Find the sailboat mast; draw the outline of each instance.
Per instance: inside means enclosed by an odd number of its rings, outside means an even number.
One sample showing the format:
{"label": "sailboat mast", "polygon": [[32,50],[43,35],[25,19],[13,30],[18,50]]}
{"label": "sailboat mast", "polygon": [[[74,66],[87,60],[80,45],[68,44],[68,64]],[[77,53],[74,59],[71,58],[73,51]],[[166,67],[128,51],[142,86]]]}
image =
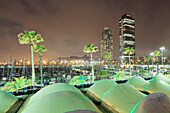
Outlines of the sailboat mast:
{"label": "sailboat mast", "polygon": [[5,64],[6,62],[4,58],[3,70],[3,78],[2,78],[4,81],[5,73]]}
{"label": "sailboat mast", "polygon": [[9,65],[10,61],[10,55],[8,53],[8,60],[7,64],[8,62],[7,67],[7,80],[9,80],[9,71],[10,63]]}

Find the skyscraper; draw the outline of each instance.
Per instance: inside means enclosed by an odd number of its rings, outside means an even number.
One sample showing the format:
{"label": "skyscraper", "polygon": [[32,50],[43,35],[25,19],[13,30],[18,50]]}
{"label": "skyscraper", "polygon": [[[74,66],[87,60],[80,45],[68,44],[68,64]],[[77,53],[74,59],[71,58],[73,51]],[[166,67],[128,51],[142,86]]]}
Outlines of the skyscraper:
{"label": "skyscraper", "polygon": [[[135,52],[135,19],[132,18],[132,15],[128,14],[124,14],[119,21],[119,43],[120,55],[120,59],[124,61],[124,60],[128,60],[128,54],[124,54],[123,52],[125,51],[125,48],[130,47],[134,49]],[[134,60],[135,58],[135,53],[131,55],[131,59]]]}
{"label": "skyscraper", "polygon": [[107,52],[111,52],[112,57],[113,55],[113,43],[112,34],[111,30],[107,27],[104,27],[104,31],[102,32],[101,47],[101,60],[107,61],[106,60],[104,57],[105,53]]}

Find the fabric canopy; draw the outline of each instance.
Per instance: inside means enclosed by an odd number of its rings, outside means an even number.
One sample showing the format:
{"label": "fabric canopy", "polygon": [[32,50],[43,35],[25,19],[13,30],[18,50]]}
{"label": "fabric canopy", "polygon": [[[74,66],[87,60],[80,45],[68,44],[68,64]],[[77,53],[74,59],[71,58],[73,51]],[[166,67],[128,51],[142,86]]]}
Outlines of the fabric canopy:
{"label": "fabric canopy", "polygon": [[154,93],[152,94],[151,94],[142,100],[139,104],[131,113],[170,113],[170,99],[166,94],[162,93]]}
{"label": "fabric canopy", "polygon": [[63,113],[73,111],[82,110],[91,111],[95,112],[100,113],[100,112],[96,106],[86,97],[82,94],[74,91],[64,91],[60,92],[57,92],[51,93],[39,99],[38,99],[32,103],[31,103],[21,112],[24,113]]}
{"label": "fabric canopy", "polygon": [[159,79],[153,79],[148,85],[145,89],[145,91],[150,92],[148,93],[161,92],[167,94],[169,97],[170,95],[170,85],[163,81]]}
{"label": "fabric canopy", "polygon": [[121,113],[130,113],[130,111],[134,108],[137,103],[145,97],[146,97],[146,95],[138,91],[136,88],[129,84],[125,83],[124,84],[116,85],[111,88],[106,92],[104,93],[105,94],[101,97],[102,103],[106,104],[112,108],[113,109]]}
{"label": "fabric canopy", "polygon": [[133,86],[137,89],[143,91],[145,88],[149,83],[149,82],[145,80],[141,77],[140,76],[136,76],[134,77],[133,77],[126,82],[127,83]]}
{"label": "fabric canopy", "polygon": [[115,85],[117,85],[117,83],[112,80],[108,79],[105,79],[97,81],[89,88],[88,89],[87,93],[91,93],[97,97],[100,98],[107,90]]}
{"label": "fabric canopy", "polygon": [[160,75],[157,75],[153,78],[161,80],[169,84],[170,84],[170,79],[164,75],[158,74]]}
{"label": "fabric canopy", "polygon": [[14,106],[14,104],[18,99],[18,98],[11,94],[4,91],[1,91],[0,89],[0,113],[4,113],[8,111],[12,106],[13,104]]}
{"label": "fabric canopy", "polygon": [[51,93],[65,91],[74,91],[78,93],[81,93],[80,90],[71,85],[63,83],[56,83],[58,84],[49,85],[42,89],[32,96],[29,102],[29,103],[33,103],[31,102],[38,100],[36,99],[42,98],[42,97],[47,95]]}

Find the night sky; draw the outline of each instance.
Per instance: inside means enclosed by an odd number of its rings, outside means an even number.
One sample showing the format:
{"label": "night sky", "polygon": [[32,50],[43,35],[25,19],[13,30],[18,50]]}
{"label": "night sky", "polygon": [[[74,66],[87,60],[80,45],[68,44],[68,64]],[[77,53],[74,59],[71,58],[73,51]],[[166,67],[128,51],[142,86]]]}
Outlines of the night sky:
{"label": "night sky", "polygon": [[[119,20],[123,14],[127,13],[131,14],[135,20],[136,50],[136,56],[143,56],[148,54],[153,51],[158,50],[160,46],[165,46],[166,50],[164,51],[165,56],[170,56],[170,0],[0,0],[0,59],[7,58],[9,54],[16,58],[30,58],[30,49],[29,45],[20,45],[18,41],[17,34],[26,30],[34,30],[40,33],[45,40],[44,45],[47,47],[48,51],[43,54],[44,59],[56,59],[61,56],[63,57],[70,56],[82,56],[86,54],[83,51],[84,45],[88,44],[93,43],[100,48],[101,33],[103,30],[104,26],[108,26],[113,33],[114,49],[114,57],[117,58],[119,57]],[[38,53],[35,53],[36,60],[38,57]],[[100,56],[100,52],[93,55]]]}

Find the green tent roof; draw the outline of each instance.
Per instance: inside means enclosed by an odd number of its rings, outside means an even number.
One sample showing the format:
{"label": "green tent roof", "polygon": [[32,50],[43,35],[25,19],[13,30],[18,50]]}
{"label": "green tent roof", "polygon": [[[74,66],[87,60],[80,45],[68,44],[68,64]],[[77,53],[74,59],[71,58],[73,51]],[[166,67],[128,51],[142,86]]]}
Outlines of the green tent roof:
{"label": "green tent roof", "polygon": [[140,76],[136,76],[134,77],[133,77],[126,82],[127,83],[133,86],[137,89],[143,91],[145,88],[149,83],[149,82],[145,80],[141,77]]}
{"label": "green tent roof", "polygon": [[117,83],[112,80],[108,79],[105,79],[97,81],[89,88],[88,89],[87,94],[89,92],[93,94],[97,97],[100,98],[107,90],[115,85],[117,85]]}
{"label": "green tent roof", "polygon": [[73,86],[68,84],[62,83],[56,83],[58,84],[49,85],[42,89],[32,96],[29,102],[29,103],[33,103],[32,102],[37,100],[38,99],[47,95],[51,93],[65,91],[74,91],[80,93],[81,93],[80,90],[79,90]]}
{"label": "green tent roof", "polygon": [[95,111],[83,110],[77,110],[75,111],[70,111],[65,113],[97,113]]}
{"label": "green tent roof", "polygon": [[116,85],[111,88],[106,92],[105,93],[102,97],[101,99],[104,104],[106,104],[111,107],[115,110],[121,113],[130,113],[130,112],[140,100],[144,98],[146,95],[138,91],[136,88],[129,84],[126,83],[122,84]]}
{"label": "green tent roof", "polygon": [[169,84],[170,84],[170,79],[164,75],[159,75],[161,74],[157,75],[153,78],[161,80]]}
{"label": "green tent roof", "polygon": [[0,89],[0,113],[4,113],[8,111],[10,108],[11,106],[12,108],[12,106],[18,99],[18,98],[9,93],[8,93],[4,91],[1,91]]}
{"label": "green tent roof", "polygon": [[151,94],[142,100],[139,104],[132,112],[133,113],[170,113],[170,99],[166,94],[162,93],[153,93]]}
{"label": "green tent roof", "polygon": [[23,113],[62,113],[72,111],[83,110],[92,111],[96,111],[94,112],[100,113],[100,112],[96,106],[86,97],[82,94],[74,91],[63,91],[61,92],[57,92],[51,93],[43,97],[42,97],[34,102],[29,104],[22,112]]}
{"label": "green tent roof", "polygon": [[148,93],[161,92],[167,94],[169,97],[170,95],[170,85],[167,83],[159,79],[154,79],[151,81],[150,82],[146,88],[145,91],[150,92]]}

